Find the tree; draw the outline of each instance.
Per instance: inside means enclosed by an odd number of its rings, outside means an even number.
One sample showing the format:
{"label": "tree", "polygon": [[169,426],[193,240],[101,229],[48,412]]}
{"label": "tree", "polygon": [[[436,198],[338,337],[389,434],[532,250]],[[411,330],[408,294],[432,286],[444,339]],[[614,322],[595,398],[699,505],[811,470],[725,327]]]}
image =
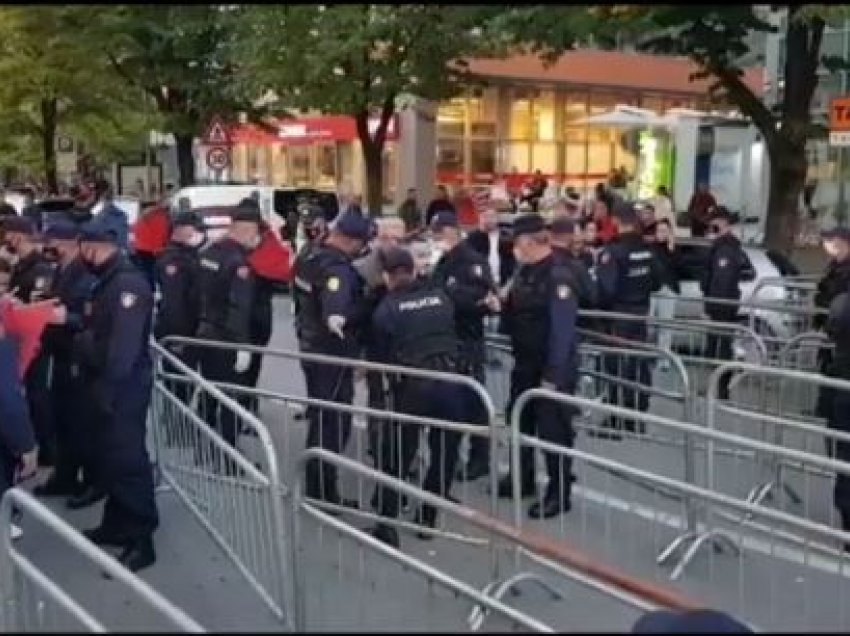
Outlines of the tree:
{"label": "tree", "polygon": [[[764,7],[745,5],[610,5],[585,11],[587,20],[598,19],[598,26],[590,29],[608,41],[619,32],[643,34],[638,40],[638,48],[650,52],[688,56],[700,68],[696,76],[713,80],[711,89],[715,96],[735,106],[752,120],[764,139],[770,163],[770,182],[765,237],[768,247],[786,252],[792,248],[797,225],[800,196],[806,179],[806,143],[819,129],[813,125],[810,108],[821,68],[831,71],[847,68],[847,61],[822,55],[821,46],[826,20],[845,19],[848,10],[824,5],[773,5],[773,10],[784,10],[784,90],[778,108],[772,109],[757,92],[743,80],[744,62],[754,57],[751,45],[753,34],[775,34],[779,29],[769,22]],[[563,28],[549,27],[558,37],[551,36],[541,25],[553,23],[553,12],[529,13],[524,14],[525,23],[519,22],[521,35],[529,34],[539,50],[550,57],[558,55],[576,42],[571,30],[564,38]]]}
{"label": "tree", "polygon": [[316,109],[326,113],[348,114],[355,120],[367,174],[367,202],[372,215],[382,210],[383,173],[382,157],[389,124],[400,96],[411,94],[427,99],[440,99],[456,94],[467,75],[465,57],[494,54],[498,39],[485,24],[494,11],[486,8],[448,5],[255,5],[243,8],[239,16],[233,58],[255,95],[274,94],[281,106],[303,110]]}
{"label": "tree", "polygon": [[3,139],[4,164],[11,169],[34,164],[37,157],[49,191],[56,192],[58,187],[55,142],[58,131],[72,132],[77,125],[86,125],[94,130],[108,125],[117,137],[129,133],[125,114],[129,101],[122,101],[127,96],[114,94],[111,83],[104,81],[106,70],[85,31],[76,27],[78,7],[47,7],[3,8],[0,12],[0,70],[4,80],[0,85],[0,135]]}
{"label": "tree", "polygon": [[114,74],[128,86],[143,92],[160,118],[162,130],[174,136],[177,153],[180,185],[191,185],[195,178],[195,164],[192,150],[194,138],[201,135],[213,116],[220,116],[226,121],[233,121],[241,111],[253,118],[260,117],[261,110],[253,107],[251,100],[236,94],[233,68],[224,55],[232,32],[226,8],[210,5],[175,5],[169,6],[117,5],[107,8],[100,6],[88,10],[103,25],[98,40]]}

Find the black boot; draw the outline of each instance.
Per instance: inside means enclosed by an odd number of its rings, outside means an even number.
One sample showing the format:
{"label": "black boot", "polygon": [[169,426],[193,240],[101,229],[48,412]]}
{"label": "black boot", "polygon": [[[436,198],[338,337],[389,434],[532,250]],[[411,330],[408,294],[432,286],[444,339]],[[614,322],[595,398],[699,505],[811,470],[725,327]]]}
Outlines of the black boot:
{"label": "black boot", "polygon": [[95,504],[104,498],[105,498],[106,494],[102,489],[95,487],[88,487],[85,491],[78,495],[70,497],[65,504],[69,509],[74,510],[85,508]]}
{"label": "black boot", "polygon": [[[513,485],[511,476],[509,475],[499,480],[498,491],[498,498],[513,498]],[[533,479],[523,479],[521,482],[521,497],[526,498],[535,495],[535,485]]]}
{"label": "black boot", "polygon": [[127,569],[134,573],[155,564],[156,558],[152,539],[149,535],[143,538],[138,539],[127,545],[118,560]]}
{"label": "black boot", "polygon": [[93,543],[100,546],[122,547],[126,549],[127,545],[132,541],[126,534],[102,525],[91,529],[84,530],[82,534]]}
{"label": "black boot", "polygon": [[528,515],[533,518],[540,519],[546,519],[554,517],[561,514],[565,514],[569,512],[571,508],[570,493],[566,492],[562,494],[557,492],[556,489],[548,489],[542,501],[538,501],[531,505],[528,511]]}
{"label": "black boot", "polygon": [[383,523],[378,523],[372,531],[371,533],[373,537],[394,548],[400,548],[400,543],[398,533],[395,528]]}
{"label": "black boot", "polygon": [[[841,509],[840,507],[839,512],[841,517],[841,521],[842,531],[846,532],[850,532],[850,509]],[[845,542],[843,548],[844,552],[850,553],[850,542]]]}
{"label": "black boot", "polygon": [[[432,529],[436,526],[437,509],[435,507],[425,504],[423,504],[421,508],[417,510],[414,519],[414,523]],[[426,532],[417,532],[417,537],[422,540],[430,540],[434,538],[433,534]]]}

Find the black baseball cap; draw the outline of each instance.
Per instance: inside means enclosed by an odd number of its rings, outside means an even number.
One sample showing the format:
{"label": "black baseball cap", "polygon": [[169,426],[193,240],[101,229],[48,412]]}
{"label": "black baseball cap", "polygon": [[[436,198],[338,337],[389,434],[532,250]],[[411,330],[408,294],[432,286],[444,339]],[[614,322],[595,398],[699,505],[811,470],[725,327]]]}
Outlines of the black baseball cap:
{"label": "black baseball cap", "polygon": [[564,216],[558,216],[552,220],[549,226],[550,231],[554,234],[573,234],[575,230],[575,223],[570,219]]}
{"label": "black baseball cap", "polygon": [[369,241],[373,232],[373,224],[366,218],[356,213],[348,212],[338,218],[334,225],[334,229],[345,236],[365,242]]}
{"label": "black baseball cap", "polygon": [[232,212],[231,217],[233,222],[250,222],[257,223],[258,225],[262,223],[262,216],[259,205],[253,198],[243,198],[237,205]]}
{"label": "black baseball cap", "polygon": [[5,232],[10,233],[17,233],[29,236],[34,236],[36,233],[35,223],[28,217],[14,216],[10,216],[2,219],[2,227]]}
{"label": "black baseball cap", "polygon": [[430,222],[430,230],[437,232],[447,227],[451,227],[455,228],[459,227],[459,223],[457,217],[454,213],[446,211],[436,213]]}
{"label": "black baseball cap", "polygon": [[44,236],[46,240],[68,240],[70,241],[78,239],[80,235],[80,229],[78,225],[69,220],[61,219],[49,225],[45,231]]}
{"label": "black baseball cap", "polygon": [[392,272],[396,270],[403,270],[409,272],[414,271],[414,260],[412,255],[409,250],[398,247],[391,247],[391,248],[381,251],[380,256],[381,264],[385,272]]}
{"label": "black baseball cap", "polygon": [[517,217],[513,223],[513,237],[516,238],[523,235],[530,234],[535,234],[546,230],[546,223],[542,216],[535,214],[524,214]]}
{"label": "black baseball cap", "polygon": [[173,227],[178,227],[189,226],[198,229],[203,229],[203,223],[200,217],[196,213],[189,211],[180,213],[174,218]]}
{"label": "black baseball cap", "polygon": [[724,206],[720,205],[713,208],[710,215],[709,221],[720,220],[724,220],[730,223],[735,223],[735,216]]}

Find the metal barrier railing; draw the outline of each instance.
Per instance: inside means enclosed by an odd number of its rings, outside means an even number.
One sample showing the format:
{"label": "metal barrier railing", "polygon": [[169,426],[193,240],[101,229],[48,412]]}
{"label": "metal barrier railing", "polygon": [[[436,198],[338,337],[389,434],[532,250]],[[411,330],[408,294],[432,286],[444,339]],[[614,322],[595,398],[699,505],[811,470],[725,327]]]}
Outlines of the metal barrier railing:
{"label": "metal barrier railing", "polygon": [[[726,400],[718,398],[715,377],[709,389],[707,426],[712,429],[730,431],[738,435],[770,443],[784,449],[793,449],[807,454],[792,461],[775,453],[754,458],[763,468],[747,494],[747,499],[758,503],[772,499],[777,490],[786,494],[795,514],[832,524],[836,522],[833,506],[821,496],[827,490],[834,474],[819,462],[819,455],[825,452],[831,454],[836,444],[850,442],[850,433],[824,426],[823,418],[827,413],[815,413],[810,395],[828,393],[833,395],[850,393],[850,381],[795,370],[730,363],[718,369],[715,374],[732,373],[737,374],[736,391]],[[713,466],[711,454],[708,466]]]}
{"label": "metal barrier railing", "polygon": [[[749,299],[757,302],[764,301],[776,301],[789,300],[789,290],[796,294],[795,302],[799,305],[814,305],[814,295],[817,289],[817,282],[820,276],[812,275],[800,275],[796,276],[764,277],[758,280],[751,291]],[[766,290],[778,290],[778,292],[767,294]]]}
{"label": "metal barrier railing", "polygon": [[204,628],[164,598],[140,578],[123,567],[111,556],[96,546],[25,491],[14,487],[5,493],[0,504],[0,632],[52,631],[67,632],[91,631],[101,633],[117,629],[128,629],[126,625],[106,625],[103,617],[96,616],[96,608],[86,608],[73,591],[65,588],[41,568],[32,558],[37,556],[35,546],[29,551],[14,544],[11,538],[12,517],[15,509],[38,523],[63,544],[63,548],[82,560],[93,575],[108,575],[121,591],[129,591],[133,598],[145,608],[146,624],[134,627],[151,630],[164,629],[171,631],[202,633]]}
{"label": "metal barrier railing", "polygon": [[[520,501],[514,498],[514,524],[518,529],[531,522],[557,542],[567,537],[587,553],[614,560],[627,571],[651,572],[651,557],[661,545],[666,547],[655,560],[662,564],[681,554],[670,576],[686,591],[697,592],[706,605],[736,613],[767,629],[817,630],[846,629],[850,626],[844,600],[850,587],[850,556],[840,548],[850,541],[850,533],[760,505],[725,490],[739,478],[713,451],[720,445],[758,454],[774,453],[785,460],[812,461],[824,467],[850,475],[850,464],[817,458],[801,452],[715,430],[632,411],[542,389],[532,389],[519,399],[512,423],[513,457],[523,447],[557,456],[576,475],[576,485],[554,520],[525,522]],[[636,461],[633,454],[623,462],[550,443],[519,432],[519,412],[534,400],[549,400],[576,407],[642,420],[649,426],[659,426],[686,431],[707,444],[713,468],[707,461],[703,486],[665,475],[663,466],[654,458]],[[696,534],[687,534],[683,517],[670,507],[671,498],[699,511],[700,523]],[[694,558],[706,544],[715,548],[704,553],[707,558],[694,563]],[[695,569],[694,577],[680,578],[688,565]],[[513,464],[514,488],[519,486],[517,461]],[[740,556],[735,560],[720,557],[727,550]]]}
{"label": "metal barrier railing", "polygon": [[[161,346],[153,342],[151,346],[157,365],[151,407],[150,425],[155,449],[155,469],[159,478],[167,482],[227,556],[263,602],[277,618],[287,624],[287,593],[283,559],[285,540],[281,481],[276,453],[267,429],[260,420]],[[259,442],[261,456],[259,468],[224,440],[221,431],[227,425],[250,431]],[[165,362],[192,390],[180,392],[164,370]]]}
{"label": "metal barrier railing", "polygon": [[[552,543],[532,532],[524,531],[465,506],[453,503],[349,459],[321,449],[306,450],[300,460],[302,464],[310,457],[321,457],[349,473],[359,481],[366,480],[394,490],[412,499],[436,508],[459,523],[476,528],[491,536],[497,536],[503,547],[513,551],[520,549],[548,564],[560,583],[575,583],[629,608],[640,611],[661,609],[695,609],[698,604],[683,596],[660,586],[654,586],[607,566],[603,559],[591,559],[570,546],[569,542]],[[430,576],[476,604],[468,622],[474,631],[480,629],[487,617],[502,616],[530,629],[551,629],[503,604],[502,599],[506,593],[525,581],[536,581],[565,603],[566,614],[559,618],[575,628],[581,628],[580,618],[572,611],[584,601],[571,594],[567,598],[559,593],[550,580],[516,573],[498,586],[491,583],[481,593],[460,580],[474,578],[476,564],[470,555],[446,563],[447,571],[453,565],[460,566],[456,576],[448,571],[439,574],[398,551],[377,543],[373,538],[323,514],[302,499],[302,488],[297,483],[293,498],[293,519],[300,520],[299,509],[340,531],[347,528],[347,534],[369,548],[382,551],[388,558],[410,567],[424,576]],[[305,591],[312,588],[306,584],[307,567],[294,567],[293,572],[297,573],[296,589]],[[300,600],[299,629],[310,628],[305,607],[307,603],[305,592]],[[292,536],[303,537],[303,532],[296,528]],[[442,606],[432,610],[442,615],[446,612]],[[301,563],[295,554],[292,562]],[[616,614],[616,605],[608,609]]]}

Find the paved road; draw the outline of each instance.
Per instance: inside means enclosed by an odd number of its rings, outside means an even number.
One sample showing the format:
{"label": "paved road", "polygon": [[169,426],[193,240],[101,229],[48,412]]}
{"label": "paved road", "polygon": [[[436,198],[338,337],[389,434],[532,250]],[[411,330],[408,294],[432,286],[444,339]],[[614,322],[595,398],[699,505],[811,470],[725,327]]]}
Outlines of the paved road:
{"label": "paved road", "polygon": [[[469,603],[349,541],[339,539],[333,530],[318,527],[313,519],[304,519],[301,566],[306,577],[308,627],[317,630],[463,630]],[[760,626],[783,630],[848,628],[843,608],[848,578],[834,573],[835,559],[783,549],[769,536],[735,539],[746,548],[743,558],[703,551],[674,587],[707,603],[746,616]],[[682,523],[680,506],[662,494],[622,480],[583,464],[574,466],[579,482],[571,514],[549,522],[526,521],[530,527],[569,541],[600,560],[646,580],[666,585],[669,569],[656,566],[655,557],[676,534]],[[209,630],[275,630],[281,627],[173,492],[159,494],[162,525],[156,536],[159,561],[141,576]],[[159,624],[132,597],[79,564],[46,533],[25,518],[22,548],[109,626],[119,630],[158,630]],[[640,613],[620,602],[567,579],[546,575],[564,597],[556,601],[541,590],[526,584],[520,597],[507,597],[510,603],[561,630],[626,630]],[[405,532],[402,536],[404,550],[478,588],[489,582],[488,557],[481,548],[445,539],[424,542]],[[577,447],[670,477],[683,475],[682,453],[674,447],[629,440],[620,443],[592,440],[580,434]],[[260,414],[273,436],[285,483],[292,484],[295,461],[303,446],[305,425],[292,417],[293,410],[280,400],[263,402]],[[296,361],[266,358],[260,385],[291,396],[304,395],[303,381]],[[274,347],[294,349],[287,298],[278,300]],[[751,483],[750,464],[732,458],[719,469],[730,490]],[[489,503],[485,480],[459,485],[454,493],[468,504],[487,511]],[[370,484],[349,476],[342,479],[347,495],[359,498],[364,509],[372,492]],[[355,430],[348,454],[366,460],[366,424],[355,418]],[[828,483],[806,483],[809,504],[828,510]],[[51,502],[51,506],[78,528],[94,524],[98,510],[71,514]],[[481,534],[451,519],[446,522],[449,529],[475,536]],[[656,401],[653,411],[676,416],[674,406]],[[512,514],[506,502],[500,502],[498,514],[507,519]],[[346,514],[354,526],[367,528],[370,522]],[[494,619],[489,629],[509,629],[508,622]],[[508,459],[502,448],[501,463],[505,467]],[[504,559],[508,574],[513,560]]]}

